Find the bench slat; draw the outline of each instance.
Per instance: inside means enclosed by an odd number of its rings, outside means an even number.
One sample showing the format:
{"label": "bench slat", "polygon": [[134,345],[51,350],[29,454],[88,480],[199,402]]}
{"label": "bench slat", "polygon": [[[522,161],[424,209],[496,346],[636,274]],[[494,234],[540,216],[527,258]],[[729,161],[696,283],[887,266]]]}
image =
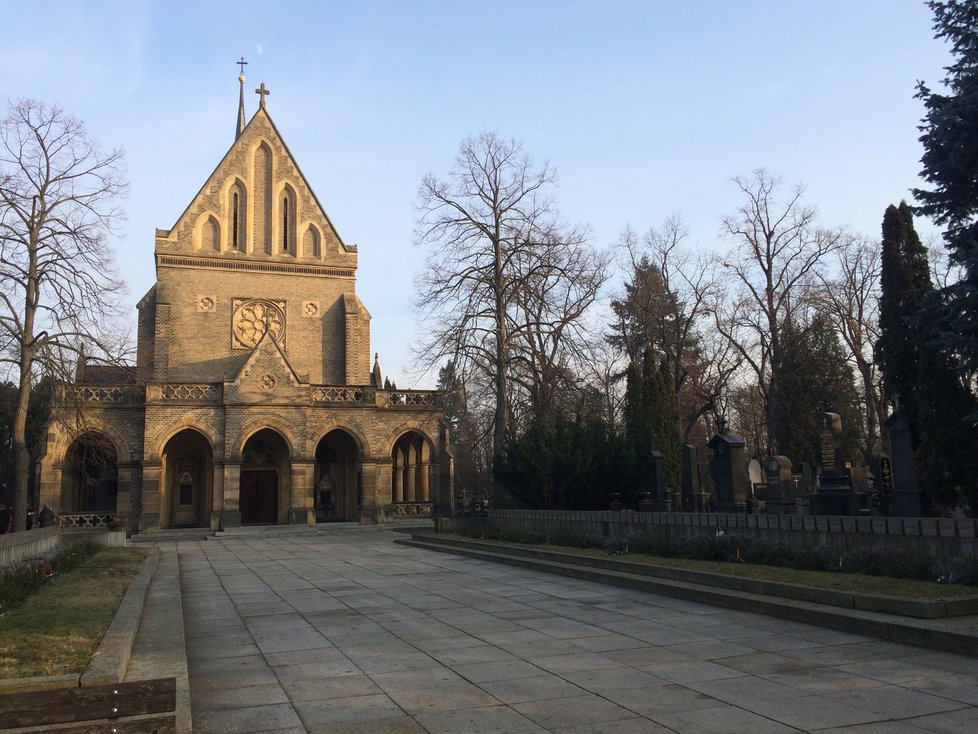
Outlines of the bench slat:
{"label": "bench slat", "polygon": [[[176,734],[176,718],[174,714],[169,715],[132,720],[92,723],[64,728],[51,729],[50,734],[109,734],[113,731],[117,734]],[[33,730],[32,734],[39,734],[38,730]]]}
{"label": "bench slat", "polygon": [[10,728],[89,721],[122,717],[173,712],[176,707],[176,678],[166,678],[101,686],[53,689],[0,695],[0,726]]}

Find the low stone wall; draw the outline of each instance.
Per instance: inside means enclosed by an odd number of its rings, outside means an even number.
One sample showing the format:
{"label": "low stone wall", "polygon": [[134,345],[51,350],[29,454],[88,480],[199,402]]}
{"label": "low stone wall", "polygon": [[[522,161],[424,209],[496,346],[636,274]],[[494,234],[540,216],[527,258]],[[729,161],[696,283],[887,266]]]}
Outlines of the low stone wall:
{"label": "low stone wall", "polygon": [[744,514],[740,513],[671,513],[661,512],[639,513],[631,510],[582,512],[566,511],[489,510],[487,517],[455,518],[453,527],[459,531],[484,526],[489,531],[551,534],[555,532],[580,536],[626,537],[641,535],[657,535],[678,543],[697,535],[716,534],[721,529],[726,533],[750,536],[769,543],[809,549],[826,548],[842,555],[857,549],[867,549],[929,554],[935,558],[978,558],[978,521],[946,519]]}
{"label": "low stone wall", "polygon": [[25,558],[44,555],[53,552],[60,543],[61,533],[60,528],[55,526],[0,535],[0,568],[6,568],[20,563]]}
{"label": "low stone wall", "polygon": [[26,558],[49,555],[54,553],[59,546],[73,542],[88,540],[100,545],[111,547],[124,546],[126,541],[125,531],[111,531],[106,528],[84,529],[63,529],[57,526],[47,527],[0,535],[0,568],[5,568],[19,564]]}

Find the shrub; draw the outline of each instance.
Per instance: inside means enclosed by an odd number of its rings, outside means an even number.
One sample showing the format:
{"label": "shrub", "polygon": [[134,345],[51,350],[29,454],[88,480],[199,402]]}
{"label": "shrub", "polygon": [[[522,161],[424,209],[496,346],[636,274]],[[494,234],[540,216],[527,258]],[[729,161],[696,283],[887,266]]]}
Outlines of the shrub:
{"label": "shrub", "polygon": [[[40,588],[46,580],[43,564],[30,563],[24,562],[0,572],[0,612],[5,612],[20,605]],[[99,551],[100,547],[89,541],[82,541],[70,544],[58,552],[50,562],[52,569],[57,573],[66,573],[79,567],[89,558]]]}
{"label": "shrub", "polygon": [[543,544],[547,542],[547,536],[542,533],[535,531],[530,531],[521,537],[520,543],[532,545]]}
{"label": "shrub", "polygon": [[615,537],[605,537],[602,546],[606,553],[611,556],[623,555],[629,553],[629,546],[627,538]]}

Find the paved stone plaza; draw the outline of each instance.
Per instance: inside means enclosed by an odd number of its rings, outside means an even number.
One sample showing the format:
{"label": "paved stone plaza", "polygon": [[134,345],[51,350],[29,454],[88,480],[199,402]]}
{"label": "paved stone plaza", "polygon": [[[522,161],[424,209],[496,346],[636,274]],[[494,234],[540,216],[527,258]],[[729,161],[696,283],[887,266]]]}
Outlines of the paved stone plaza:
{"label": "paved stone plaza", "polygon": [[194,727],[196,734],[260,732],[653,732],[747,732],[836,731],[896,734],[975,731],[978,725],[978,660],[665,597],[398,545],[391,529],[376,526],[278,538],[178,543]]}

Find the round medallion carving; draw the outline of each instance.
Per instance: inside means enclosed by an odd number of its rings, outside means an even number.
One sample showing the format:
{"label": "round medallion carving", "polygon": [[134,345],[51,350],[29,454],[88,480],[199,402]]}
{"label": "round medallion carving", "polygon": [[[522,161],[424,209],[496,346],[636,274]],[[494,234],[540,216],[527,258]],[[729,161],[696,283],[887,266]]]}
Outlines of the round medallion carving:
{"label": "round medallion carving", "polygon": [[232,327],[235,343],[240,346],[248,348],[254,347],[267,331],[278,342],[282,343],[285,333],[285,314],[282,306],[274,302],[258,299],[253,299],[238,303],[233,316]]}
{"label": "round medallion carving", "polygon": [[273,390],[277,382],[274,376],[266,373],[262,375],[259,379],[259,385],[262,390],[267,392]]}

